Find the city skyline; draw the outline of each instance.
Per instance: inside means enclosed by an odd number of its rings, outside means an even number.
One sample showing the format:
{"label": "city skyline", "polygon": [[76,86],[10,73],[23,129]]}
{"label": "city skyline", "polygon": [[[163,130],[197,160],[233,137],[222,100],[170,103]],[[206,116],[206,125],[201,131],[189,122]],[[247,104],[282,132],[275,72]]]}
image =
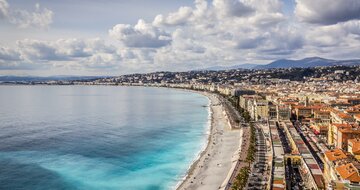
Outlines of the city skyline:
{"label": "city skyline", "polygon": [[287,58],[294,59],[317,56],[333,59],[359,59],[357,50],[360,45],[360,2],[355,0],[319,1],[315,3],[308,0],[268,0],[264,1],[256,0],[172,1],[157,0],[153,1],[114,1],[110,0],[102,2],[92,1],[64,1],[60,3],[53,1],[12,1],[0,0],[0,33],[2,37],[0,44],[0,75],[39,75],[43,76],[54,75],[118,75],[139,72],[143,73],[162,70],[181,71],[219,66],[228,66],[247,63],[264,64],[274,60]]}

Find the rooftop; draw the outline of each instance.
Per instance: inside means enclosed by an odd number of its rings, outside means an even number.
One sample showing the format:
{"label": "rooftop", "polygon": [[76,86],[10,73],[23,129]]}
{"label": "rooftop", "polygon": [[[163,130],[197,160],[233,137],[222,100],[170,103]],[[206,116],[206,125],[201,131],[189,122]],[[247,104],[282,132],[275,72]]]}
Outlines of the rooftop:
{"label": "rooftop", "polygon": [[354,163],[349,163],[347,164],[346,164],[336,167],[336,170],[340,176],[343,180],[348,180],[352,182],[360,182],[360,178],[358,169],[352,164]]}
{"label": "rooftop", "polygon": [[334,161],[340,160],[342,159],[346,159],[347,157],[345,153],[340,149],[332,149],[334,150],[330,150],[325,152],[325,156],[328,160],[333,162]]}
{"label": "rooftop", "polygon": [[355,154],[360,154],[360,139],[358,138],[354,139],[350,139],[348,140],[348,144],[352,146],[352,153]]}

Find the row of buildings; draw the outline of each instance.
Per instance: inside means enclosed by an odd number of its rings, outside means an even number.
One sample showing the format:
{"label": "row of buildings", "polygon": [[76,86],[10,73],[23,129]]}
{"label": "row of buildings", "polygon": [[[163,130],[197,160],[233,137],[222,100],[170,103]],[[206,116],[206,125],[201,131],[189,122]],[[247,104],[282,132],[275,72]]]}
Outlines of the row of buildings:
{"label": "row of buildings", "polygon": [[[239,106],[249,112],[252,119],[256,121],[261,120],[284,122],[287,126],[282,128],[289,130],[289,138],[293,143],[293,147],[297,148],[298,152],[292,155],[300,155],[302,160],[306,163],[301,165],[308,167],[313,179],[319,183],[321,177],[327,188],[334,189],[360,189],[360,88],[355,86],[359,90],[352,93],[345,92],[341,90],[345,86],[349,86],[349,90],[355,85],[338,84],[325,90],[316,88],[310,84],[302,84],[291,86],[290,82],[286,84],[274,85],[272,88],[258,85],[254,86],[246,86],[246,90],[234,89],[234,96],[238,90],[238,98]],[[320,156],[324,167],[320,170],[314,158],[310,153]],[[288,121],[299,122],[300,126],[297,131]],[[305,85],[307,90],[301,90]],[[303,135],[303,139],[299,137],[299,134]],[[303,144],[307,144],[306,146],[298,147]],[[314,146],[308,145],[311,142]],[[308,146],[312,151],[308,151]],[[303,140],[308,141],[304,143]]]}

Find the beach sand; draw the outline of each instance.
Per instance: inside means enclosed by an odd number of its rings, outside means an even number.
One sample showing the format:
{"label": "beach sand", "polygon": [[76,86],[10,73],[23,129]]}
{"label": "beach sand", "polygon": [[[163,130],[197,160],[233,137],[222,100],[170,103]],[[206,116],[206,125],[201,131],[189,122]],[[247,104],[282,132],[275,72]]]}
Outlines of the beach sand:
{"label": "beach sand", "polygon": [[177,190],[210,190],[223,189],[222,183],[226,184],[228,183],[223,181],[228,178],[228,174],[232,172],[233,166],[236,162],[238,155],[240,140],[240,130],[231,130],[230,126],[225,113],[219,99],[213,94],[205,92],[199,92],[207,97],[211,100],[212,121],[208,144],[206,148],[202,153],[200,157],[191,167],[188,172],[186,179],[178,186]]}

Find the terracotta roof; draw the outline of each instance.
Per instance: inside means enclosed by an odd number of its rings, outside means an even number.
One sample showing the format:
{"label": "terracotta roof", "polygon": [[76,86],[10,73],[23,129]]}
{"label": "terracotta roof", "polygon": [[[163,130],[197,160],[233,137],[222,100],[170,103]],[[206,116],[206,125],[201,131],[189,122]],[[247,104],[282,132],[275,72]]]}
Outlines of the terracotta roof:
{"label": "terracotta roof", "polygon": [[330,114],[330,111],[326,110],[315,110],[314,112],[318,114]]}
{"label": "terracotta roof", "polygon": [[338,116],[343,119],[348,119],[352,118],[352,116],[348,114],[344,113],[337,113]]}
{"label": "terracotta roof", "polygon": [[[346,113],[351,115],[352,117],[352,119],[355,115],[360,114],[360,111],[346,111]],[[354,119],[356,119],[355,117]]]}
{"label": "terracotta roof", "polygon": [[343,133],[347,133],[360,134],[360,128],[356,127],[352,127],[348,128],[349,127],[344,128],[342,127],[338,129],[339,131]]}
{"label": "terracotta roof", "polygon": [[280,180],[275,180],[274,179],[273,184],[284,184],[284,180],[282,179]]}
{"label": "terracotta roof", "polygon": [[323,105],[314,105],[312,106],[308,106],[312,109],[317,109],[318,110],[324,107]]}
{"label": "terracotta roof", "polygon": [[296,106],[294,106],[294,108],[299,109],[313,109],[311,107],[300,105]]}
{"label": "terracotta roof", "polygon": [[351,128],[351,125],[349,124],[343,124],[337,123],[333,123],[330,125],[334,126],[339,129],[340,128]]}
{"label": "terracotta roof", "polygon": [[348,108],[348,110],[360,110],[360,104],[353,106]]}
{"label": "terracotta roof", "polygon": [[351,142],[352,148],[353,155],[354,154],[360,154],[360,139],[349,139],[348,141],[349,145]]}
{"label": "terracotta roof", "polygon": [[345,153],[340,149],[334,149],[332,150],[326,151],[325,154],[325,158],[326,156],[328,160],[331,161],[335,161],[343,159],[346,159],[347,157]]}
{"label": "terracotta roof", "polygon": [[354,119],[360,120],[360,114],[358,114],[354,116],[356,118]]}
{"label": "terracotta roof", "polygon": [[346,164],[336,167],[336,170],[342,179],[351,181],[352,182],[360,182],[360,178],[359,173],[357,169],[352,163],[347,163],[349,164]]}
{"label": "terracotta roof", "polygon": [[348,98],[348,100],[360,100],[360,98]]}
{"label": "terracotta roof", "polygon": [[290,105],[297,105],[299,103],[297,102],[289,102],[285,101],[280,103],[283,103],[281,104]]}

